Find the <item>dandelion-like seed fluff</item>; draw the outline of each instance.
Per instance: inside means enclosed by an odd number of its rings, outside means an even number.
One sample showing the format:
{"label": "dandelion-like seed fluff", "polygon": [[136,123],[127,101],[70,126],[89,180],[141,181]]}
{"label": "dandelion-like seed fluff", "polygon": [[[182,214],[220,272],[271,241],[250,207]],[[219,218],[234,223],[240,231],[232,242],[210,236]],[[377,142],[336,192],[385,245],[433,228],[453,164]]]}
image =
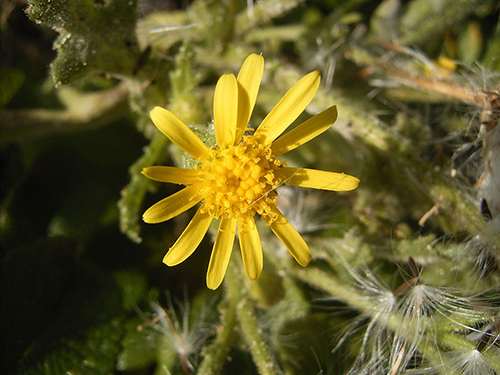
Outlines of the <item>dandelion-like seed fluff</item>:
{"label": "dandelion-like seed fluff", "polygon": [[192,169],[163,166],[146,167],[142,173],[149,178],[157,181],[185,185],[185,188],[153,205],[143,214],[143,220],[148,223],[157,223],[166,221],[201,203],[192,220],[165,256],[163,262],[169,266],[177,265],[187,259],[196,249],[208,230],[213,218],[220,221],[207,272],[207,287],[215,290],[222,282],[230,259],[236,233],[239,233],[239,242],[245,270],[249,279],[254,280],[260,276],[263,266],[262,247],[254,218],[257,213],[282,242],[300,265],[305,266],[311,261],[311,253],[307,244],[277,208],[276,188],[283,183],[304,187],[336,191],[351,191],[359,185],[359,179],[346,174],[309,169],[288,167],[276,157],[296,148],[324,132],[334,123],[337,117],[336,106],[330,107],[285,134],[281,135],[294,120],[302,113],[312,100],[319,86],[320,76],[317,71],[311,72],[297,82],[266,117],[252,134],[244,135],[257,98],[264,67],[264,57],[252,53],[244,62],[237,77],[232,74],[224,74],[217,83],[214,94],[213,113],[216,142],[216,147],[208,147],[179,119],[168,110],[156,106],[149,114],[156,127],[174,143],[197,160],[198,164]]}

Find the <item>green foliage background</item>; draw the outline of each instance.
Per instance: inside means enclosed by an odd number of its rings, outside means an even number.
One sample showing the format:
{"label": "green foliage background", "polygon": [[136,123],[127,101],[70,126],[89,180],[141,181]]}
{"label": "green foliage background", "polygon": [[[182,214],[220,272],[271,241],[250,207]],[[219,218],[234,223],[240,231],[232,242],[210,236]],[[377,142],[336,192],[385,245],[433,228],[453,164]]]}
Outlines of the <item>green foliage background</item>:
{"label": "green foliage background", "polygon": [[[119,0],[20,0],[2,2],[1,25],[1,281],[2,374],[346,374],[419,374],[497,374],[500,367],[499,223],[500,175],[494,149],[499,141],[500,28],[498,3],[493,0],[353,0],[195,0],[191,1]],[[344,172],[361,178],[359,190],[343,194],[288,191],[282,206],[312,248],[313,262],[304,270],[282,251],[273,236],[261,227],[265,266],[263,275],[256,283],[246,280],[236,248],[224,284],[215,293],[206,289],[205,277],[212,241],[210,235],[185,263],[169,269],[160,261],[189,220],[189,214],[158,225],[145,225],[140,218],[145,208],[176,190],[175,186],[153,183],[139,173],[144,166],[185,164],[185,157],[156,131],[147,114],[155,105],[167,107],[206,140],[210,143],[211,100],[218,76],[236,72],[247,55],[254,52],[264,54],[267,67],[252,122],[256,125],[302,75],[316,69],[322,73],[322,86],[302,120],[336,103],[340,118],[330,131],[289,155],[288,164]],[[395,301],[387,310],[382,310],[388,300]]]}

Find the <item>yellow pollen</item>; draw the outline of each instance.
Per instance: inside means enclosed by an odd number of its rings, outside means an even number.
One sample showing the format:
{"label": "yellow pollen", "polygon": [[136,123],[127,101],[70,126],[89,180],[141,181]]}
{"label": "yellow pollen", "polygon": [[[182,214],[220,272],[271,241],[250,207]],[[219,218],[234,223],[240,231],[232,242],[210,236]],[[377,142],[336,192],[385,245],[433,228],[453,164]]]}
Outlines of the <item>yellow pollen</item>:
{"label": "yellow pollen", "polygon": [[244,188],[240,186],[240,187],[237,188],[236,194],[241,197],[245,195],[245,190]]}
{"label": "yellow pollen", "polygon": [[240,167],[236,167],[238,168],[234,168],[233,172],[232,170],[233,175],[239,178],[243,176],[244,172],[244,170]]}
{"label": "yellow pollen", "polygon": [[245,136],[239,144],[222,149],[212,148],[206,157],[198,167],[198,178],[202,186],[200,190],[203,200],[201,210],[208,213],[216,218],[223,216],[236,218],[240,227],[244,225],[248,218],[258,214],[269,224],[276,220],[276,214],[273,212],[276,206],[276,187],[285,179],[275,175],[275,171],[286,164],[274,158],[269,146],[263,145],[253,136]]}
{"label": "yellow pollen", "polygon": [[263,192],[263,188],[259,185],[257,184],[253,186],[252,187],[253,192],[257,195],[262,193]]}
{"label": "yellow pollen", "polygon": [[246,190],[245,193],[245,198],[250,202],[252,202],[255,197],[255,193],[251,190]]}
{"label": "yellow pollen", "polygon": [[228,181],[227,175],[223,174],[218,174],[217,177],[217,181],[222,185],[226,185]]}

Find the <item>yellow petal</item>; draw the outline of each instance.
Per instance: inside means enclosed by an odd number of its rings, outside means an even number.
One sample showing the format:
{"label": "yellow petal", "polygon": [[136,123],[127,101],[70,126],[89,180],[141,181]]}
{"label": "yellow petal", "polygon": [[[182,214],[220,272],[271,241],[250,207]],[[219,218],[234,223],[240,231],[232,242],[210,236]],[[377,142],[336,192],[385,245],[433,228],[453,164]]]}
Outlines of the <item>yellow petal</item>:
{"label": "yellow petal", "polygon": [[313,98],[320,84],[320,76],[318,71],[313,71],[305,76],[296,83],[285,95],[270,113],[266,117],[262,122],[254,134],[262,137],[262,143],[267,144],[273,142],[305,109],[309,104]]}
{"label": "yellow petal", "polygon": [[141,173],[145,176],[153,180],[167,183],[171,183],[189,185],[193,184],[197,182],[198,171],[193,170],[174,167],[164,166],[153,166],[144,168]]}
{"label": "yellow petal", "polygon": [[158,202],[149,208],[143,215],[143,220],[147,223],[157,223],[169,220],[187,210],[197,204],[202,198],[198,193],[202,185],[196,184],[189,186]]}
{"label": "yellow petal", "polygon": [[240,140],[243,135],[254,108],[260,85],[264,69],[264,59],[261,55],[251,54],[244,61],[237,77],[239,85],[238,93],[239,97],[238,104],[238,117],[236,135],[236,142]]}
{"label": "yellow petal", "polygon": [[240,247],[246,274],[250,280],[256,280],[261,274],[263,266],[263,257],[261,244],[259,235],[253,218],[250,218],[245,227],[240,229],[239,236]]}
{"label": "yellow petal", "polygon": [[311,188],[334,191],[349,191],[357,188],[360,182],[358,178],[342,173],[331,172],[304,168],[298,168],[284,167],[279,169],[279,173],[282,173],[287,179],[284,184],[290,185],[289,184],[302,187]]}
{"label": "yellow petal", "polygon": [[208,230],[213,219],[212,216],[207,213],[202,213],[200,208],[197,212],[181,235],[180,236],[164,257],[163,262],[169,266],[174,266],[186,260],[196,249],[202,240]]}
{"label": "yellow petal", "polygon": [[311,260],[312,257],[311,252],[308,246],[301,236],[280,212],[276,208],[275,212],[278,214],[278,218],[270,226],[271,229],[275,234],[287,248],[291,254],[300,265],[305,267]]}
{"label": "yellow petal", "polygon": [[215,132],[217,143],[220,148],[225,148],[234,144],[235,140],[236,126],[238,114],[238,84],[234,74],[224,74],[218,81],[215,89],[213,107]]}
{"label": "yellow petal", "polygon": [[233,218],[228,218],[222,217],[217,234],[210,260],[206,280],[208,288],[214,290],[218,288],[224,278],[232,251],[234,242],[236,227],[236,220]]}
{"label": "yellow petal", "polygon": [[208,147],[179,119],[172,112],[160,107],[155,107],[150,113],[151,118],[156,127],[174,143],[189,154],[199,160],[208,153]]}
{"label": "yellow petal", "polygon": [[290,151],[302,145],[329,129],[337,119],[337,110],[336,106],[332,106],[301,124],[287,133],[283,135],[273,142],[271,147],[274,155],[278,156]]}

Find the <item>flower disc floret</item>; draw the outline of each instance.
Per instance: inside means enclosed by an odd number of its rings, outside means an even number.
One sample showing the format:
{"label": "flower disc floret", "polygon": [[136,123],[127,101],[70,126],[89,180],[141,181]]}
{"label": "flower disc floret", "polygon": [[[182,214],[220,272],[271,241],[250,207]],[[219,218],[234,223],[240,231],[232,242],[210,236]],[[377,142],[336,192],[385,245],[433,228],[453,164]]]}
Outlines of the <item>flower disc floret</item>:
{"label": "flower disc floret", "polygon": [[201,211],[209,214],[216,219],[222,216],[229,218],[235,218],[241,228],[247,221],[257,213],[269,224],[276,220],[275,210],[276,206],[276,187],[283,182],[284,176],[277,176],[276,171],[286,164],[273,156],[270,146],[261,144],[255,136],[245,136],[240,144],[220,149],[212,147],[206,157],[198,167],[198,178],[202,186],[200,191],[203,201]]}

